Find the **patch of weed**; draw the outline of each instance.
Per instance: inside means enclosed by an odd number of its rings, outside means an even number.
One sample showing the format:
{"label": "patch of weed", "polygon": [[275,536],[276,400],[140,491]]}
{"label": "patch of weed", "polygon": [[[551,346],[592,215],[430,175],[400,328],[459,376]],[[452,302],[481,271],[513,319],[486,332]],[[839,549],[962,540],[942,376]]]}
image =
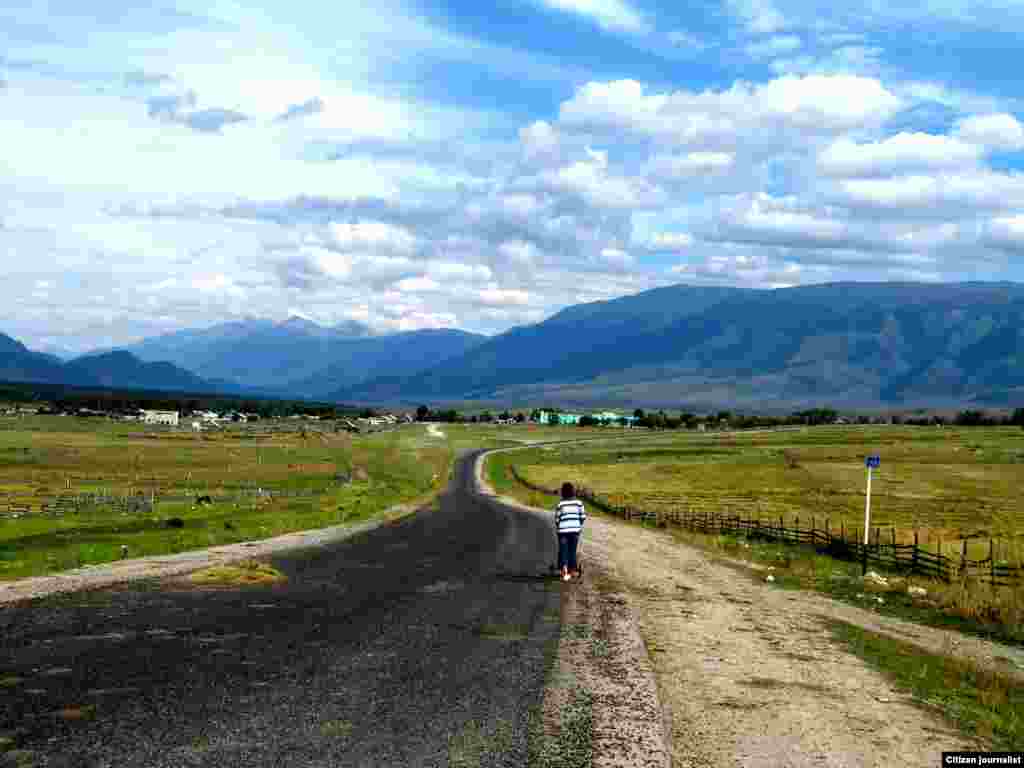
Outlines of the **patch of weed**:
{"label": "patch of weed", "polygon": [[883,673],[920,702],[938,708],[965,733],[985,740],[998,749],[1017,749],[1024,743],[1024,689],[1011,678],[997,669],[982,666],[974,662],[925,652],[906,642],[878,634],[849,623],[833,620],[827,623],[835,638],[849,650]]}

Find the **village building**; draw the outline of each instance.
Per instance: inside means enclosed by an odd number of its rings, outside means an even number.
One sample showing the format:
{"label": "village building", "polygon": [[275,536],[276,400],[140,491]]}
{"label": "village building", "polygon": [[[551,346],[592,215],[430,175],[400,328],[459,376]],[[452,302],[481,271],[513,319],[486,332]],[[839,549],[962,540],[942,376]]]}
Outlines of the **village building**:
{"label": "village building", "polygon": [[142,421],[147,424],[156,424],[174,426],[179,425],[179,411],[144,410]]}

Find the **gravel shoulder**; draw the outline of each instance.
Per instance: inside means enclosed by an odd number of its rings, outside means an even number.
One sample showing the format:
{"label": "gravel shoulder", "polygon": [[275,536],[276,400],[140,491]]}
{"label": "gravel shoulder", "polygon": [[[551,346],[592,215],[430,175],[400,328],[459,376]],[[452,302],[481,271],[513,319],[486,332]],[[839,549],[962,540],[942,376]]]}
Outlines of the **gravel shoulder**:
{"label": "gravel shoulder", "polygon": [[[557,654],[546,681],[542,708],[545,743],[554,746],[553,765],[587,765],[593,768],[666,768],[672,764],[669,737],[670,723],[660,697],[654,669],[641,635],[637,614],[619,582],[608,557],[603,552],[591,552],[588,544],[581,544],[581,561],[585,571],[584,578],[560,584],[560,631]],[[502,504],[538,516],[553,529],[552,512],[529,507],[511,497],[497,497]],[[482,456],[475,469],[477,487],[486,495],[496,497],[485,477]],[[586,734],[566,732],[578,727],[578,709],[586,706]]]}

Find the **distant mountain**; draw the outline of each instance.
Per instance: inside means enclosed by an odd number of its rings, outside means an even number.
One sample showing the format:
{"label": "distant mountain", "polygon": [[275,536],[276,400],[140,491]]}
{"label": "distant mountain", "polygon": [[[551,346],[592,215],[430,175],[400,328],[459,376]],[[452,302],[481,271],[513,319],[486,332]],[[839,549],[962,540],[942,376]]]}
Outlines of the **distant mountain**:
{"label": "distant mountain", "polygon": [[30,381],[42,383],[60,383],[62,376],[62,363],[55,357],[32,351],[11,337],[0,333],[0,380],[13,381]]}
{"label": "distant mountain", "polygon": [[206,380],[167,362],[146,363],[128,352],[116,351],[79,357],[64,364],[55,357],[34,352],[10,337],[0,333],[0,380],[76,386],[94,386],[106,388],[202,392],[216,393],[223,392],[237,393],[239,389],[229,383]]}
{"label": "distant mountain", "polygon": [[1024,285],[1010,283],[916,284],[910,283],[839,283],[773,290],[715,289],[676,285],[610,301],[569,307],[540,324],[512,329],[457,357],[410,376],[381,377],[333,392],[334,398],[358,401],[496,399],[577,403],[632,403],[681,407],[687,404],[744,405],[822,403],[857,405],[962,402],[978,398],[1024,404],[1019,394],[1024,388]]}
{"label": "distant mountain", "polygon": [[66,363],[63,367],[65,382],[71,384],[97,384],[106,388],[137,389],[202,392],[223,391],[224,387],[199,377],[168,362],[145,362],[130,353],[119,350],[107,353],[80,357]]}
{"label": "distant mountain", "polygon": [[289,384],[289,391],[304,397],[328,397],[339,388],[356,384],[375,374],[398,376],[413,374],[446,359],[460,355],[480,345],[487,337],[452,329],[427,329],[371,338],[339,340],[330,346],[330,354],[334,362],[308,378]]}
{"label": "distant mountain", "polygon": [[144,340],[124,348],[146,361],[168,361],[205,379],[235,381],[253,389],[295,396],[317,397],[376,375],[405,375],[467,350],[487,338],[455,330],[428,330],[375,336],[366,325],[349,320],[334,327],[324,327],[304,318],[294,316],[281,323],[259,320],[238,321],[200,330],[188,330]]}

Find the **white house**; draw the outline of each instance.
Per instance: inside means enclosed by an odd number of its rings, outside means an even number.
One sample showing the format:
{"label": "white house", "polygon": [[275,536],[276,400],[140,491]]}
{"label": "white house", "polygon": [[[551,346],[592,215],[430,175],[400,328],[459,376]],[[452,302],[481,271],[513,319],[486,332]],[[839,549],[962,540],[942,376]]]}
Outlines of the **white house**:
{"label": "white house", "polygon": [[167,411],[143,410],[143,422],[147,424],[160,424],[174,426],[179,424],[179,411]]}

